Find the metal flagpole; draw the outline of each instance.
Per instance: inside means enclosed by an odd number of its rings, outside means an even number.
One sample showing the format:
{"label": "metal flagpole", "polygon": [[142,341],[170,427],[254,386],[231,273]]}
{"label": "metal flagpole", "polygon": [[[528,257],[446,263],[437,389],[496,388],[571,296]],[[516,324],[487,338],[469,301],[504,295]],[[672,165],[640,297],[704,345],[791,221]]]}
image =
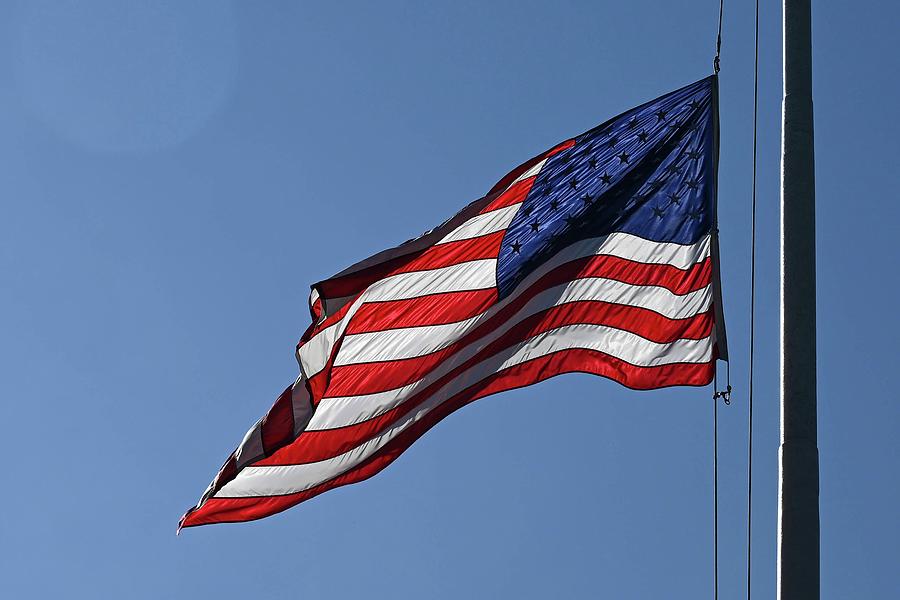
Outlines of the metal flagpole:
{"label": "metal flagpole", "polygon": [[778,548],[778,599],[783,600],[819,599],[819,477],[817,439],[816,361],[815,216],[815,191],[813,135],[811,13],[810,0],[783,0],[783,86],[781,234],[781,427]]}

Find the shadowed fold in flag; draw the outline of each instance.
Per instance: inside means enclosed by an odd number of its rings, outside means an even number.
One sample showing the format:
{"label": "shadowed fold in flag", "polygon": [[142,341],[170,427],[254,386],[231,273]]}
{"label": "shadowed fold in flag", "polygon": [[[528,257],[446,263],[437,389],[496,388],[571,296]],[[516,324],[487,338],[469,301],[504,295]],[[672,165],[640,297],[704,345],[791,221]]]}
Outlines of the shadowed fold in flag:
{"label": "shadowed fold in flag", "polygon": [[313,322],[296,347],[301,374],[245,436],[197,503],[182,517],[179,527],[252,520],[271,515],[335,487],[364,480],[382,470],[436,423],[462,406],[490,394],[527,385],[568,371],[602,375],[635,390],[711,383],[717,358],[726,358],[717,264],[716,189],[718,146],[717,77],[711,76],[626,112],[527,161],[509,173],[484,196],[435,229],[367,259],[311,287],[310,308]]}

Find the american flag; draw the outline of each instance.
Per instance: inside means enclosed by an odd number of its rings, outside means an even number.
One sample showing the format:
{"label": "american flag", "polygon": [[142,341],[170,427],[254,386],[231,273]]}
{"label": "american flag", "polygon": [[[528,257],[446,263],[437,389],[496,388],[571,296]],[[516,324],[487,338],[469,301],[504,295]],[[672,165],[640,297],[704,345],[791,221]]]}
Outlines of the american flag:
{"label": "american flag", "polygon": [[527,161],[508,174],[486,194],[433,231],[373,256],[312,287],[310,306],[313,322],[296,348],[301,375],[247,433],[198,502],[182,518],[180,527],[253,520],[274,514],[328,490],[374,476],[445,416],[476,399],[569,372],[593,372],[636,390],[711,383],[717,358],[726,358],[717,266],[716,191],[718,144],[717,78],[713,75],[618,116]]}

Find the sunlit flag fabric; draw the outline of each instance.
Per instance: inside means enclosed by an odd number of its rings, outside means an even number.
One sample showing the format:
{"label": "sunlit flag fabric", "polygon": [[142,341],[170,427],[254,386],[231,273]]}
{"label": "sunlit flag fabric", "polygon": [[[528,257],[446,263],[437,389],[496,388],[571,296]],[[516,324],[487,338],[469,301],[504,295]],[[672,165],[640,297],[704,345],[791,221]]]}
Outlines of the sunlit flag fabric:
{"label": "sunlit flag fabric", "polygon": [[481,198],[438,227],[395,248],[379,253],[312,287],[310,306],[313,322],[296,348],[301,374],[245,436],[196,505],[182,518],[181,527],[252,520],[276,513],[333,488],[367,479],[388,465],[437,422],[465,404],[494,393],[531,384],[565,372],[594,372],[636,390],[711,383],[717,358],[725,358],[725,343],[718,289],[716,226],[716,184],[718,145],[717,80],[714,75],[635,108],[518,166]]}

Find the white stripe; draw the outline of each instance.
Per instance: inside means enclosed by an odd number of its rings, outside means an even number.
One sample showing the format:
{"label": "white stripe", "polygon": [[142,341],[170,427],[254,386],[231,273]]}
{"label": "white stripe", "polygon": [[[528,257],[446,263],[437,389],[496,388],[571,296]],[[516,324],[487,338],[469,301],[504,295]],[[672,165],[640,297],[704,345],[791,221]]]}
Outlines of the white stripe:
{"label": "white stripe", "polygon": [[515,204],[477,215],[467,221],[440,240],[436,245],[478,237],[503,230],[510,224],[521,203]]}
{"label": "white stripe", "polygon": [[[710,286],[680,296],[665,288],[654,286],[639,286],[603,278],[592,277],[575,280],[549,288],[535,295],[515,315],[484,339],[495,338],[523,319],[553,306],[572,302],[593,300],[649,309],[671,319],[681,319],[707,311],[711,303]],[[452,344],[496,314],[501,305],[497,304],[479,315],[459,322],[441,325],[414,327],[345,335],[334,366],[371,362],[406,359],[429,354]],[[478,345],[483,345],[481,338]]]}
{"label": "white stripe", "polygon": [[336,339],[342,334],[344,329],[342,320],[326,328],[314,336],[297,350],[297,357],[304,375],[309,379],[324,368],[330,355]]}
{"label": "white stripe", "polygon": [[688,245],[647,240],[627,233],[617,232],[607,236],[580,241],[560,251],[552,260],[553,267],[578,258],[593,255],[609,255],[637,262],[651,264],[667,264],[683,270],[705,260],[709,255],[710,239],[708,235],[694,244]]}
{"label": "white stripe", "polygon": [[511,187],[516,183],[520,182],[531,177],[535,177],[540,171],[548,159],[545,158],[523,173],[509,186]]}
{"label": "white stripe", "polygon": [[350,451],[330,459],[302,465],[248,467],[239,472],[235,479],[224,486],[215,496],[219,498],[289,494],[310,489],[354,468],[370,457],[380,449],[449,398],[487,377],[509,367],[552,353],[575,348],[591,349],[614,355],[630,363],[646,366],[680,363],[705,363],[711,361],[711,337],[700,340],[681,340],[668,344],[656,344],[631,333],[602,326],[581,324],[566,326],[537,335],[526,342],[477,364],[461,376],[455,378],[416,408],[400,418],[387,430]]}
{"label": "white stripe", "polygon": [[486,289],[495,287],[496,259],[482,259],[426,271],[403,273],[387,277],[371,285],[360,297],[367,302],[380,302],[406,299],[441,293]]}

